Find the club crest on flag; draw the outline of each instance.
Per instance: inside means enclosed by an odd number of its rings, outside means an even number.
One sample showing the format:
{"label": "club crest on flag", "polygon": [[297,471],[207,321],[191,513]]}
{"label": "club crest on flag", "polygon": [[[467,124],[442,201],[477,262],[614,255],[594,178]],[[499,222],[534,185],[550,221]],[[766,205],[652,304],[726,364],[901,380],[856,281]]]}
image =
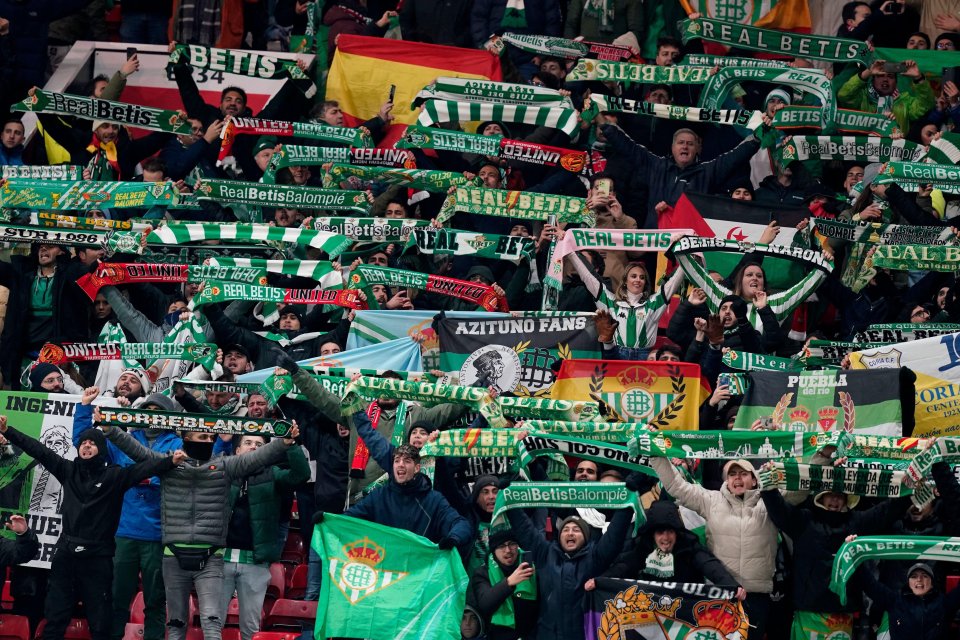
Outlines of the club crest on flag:
{"label": "club crest on flag", "polygon": [[869,356],[865,355],[860,359],[867,369],[877,368],[898,368],[901,366],[900,362],[903,354],[900,350],[894,348],[887,351],[879,350],[875,353]]}
{"label": "club crest on flag", "polygon": [[367,537],[346,544],[341,548],[345,558],[334,558],[330,559],[329,574],[338,588],[349,601],[354,604],[366,597],[390,586],[407,576],[407,572],[396,572],[378,568],[386,556],[385,550]]}

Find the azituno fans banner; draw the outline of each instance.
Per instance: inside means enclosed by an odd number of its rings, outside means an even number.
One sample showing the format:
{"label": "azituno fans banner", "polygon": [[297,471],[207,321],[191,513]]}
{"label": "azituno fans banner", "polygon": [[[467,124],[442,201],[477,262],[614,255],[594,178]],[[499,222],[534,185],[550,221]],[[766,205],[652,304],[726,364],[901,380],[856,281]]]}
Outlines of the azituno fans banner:
{"label": "azituno fans banner", "polygon": [[562,364],[551,392],[552,398],[570,400],[593,400],[604,403],[625,422],[642,422],[660,429],[694,430],[698,428],[700,402],[710,394],[701,380],[699,364],[645,361],[612,361],[577,359],[566,359]]}
{"label": "azituno fans banner", "polygon": [[[497,319],[481,316],[474,319],[441,315],[434,324],[439,337],[440,351],[440,370],[459,373],[459,383],[469,386],[495,386],[502,392],[514,392],[520,395],[546,395],[554,379],[554,366],[558,361],[573,358],[592,358],[600,354],[591,313],[563,317],[521,318],[506,317]],[[561,399],[591,399],[565,397]]]}
{"label": "azituno fans banner", "polygon": [[584,629],[587,640],[748,640],[749,622],[740,602],[736,600],[736,585],[712,585],[694,583],[654,582],[606,578],[595,578],[596,589],[586,593]]}
{"label": "azituno fans banner", "polygon": [[960,434],[960,332],[909,342],[850,353],[851,368],[875,370],[908,368],[916,374],[915,390],[916,396],[914,435],[919,437],[954,436]]}
{"label": "azituno fans banner", "polygon": [[[901,436],[903,428],[903,411],[901,395],[901,370],[855,371],[819,370],[798,372],[754,371],[746,373],[749,383],[734,425],[734,429],[749,429],[757,419],[772,418],[774,424],[781,430],[812,431],[842,431],[892,436]],[[908,412],[912,417],[912,406]]]}
{"label": "azituno fans banner", "polygon": [[336,52],[328,75],[326,99],[338,101],[343,112],[348,126],[357,126],[376,115],[384,102],[388,100],[391,84],[396,86],[393,112],[394,120],[380,146],[391,147],[403,132],[404,126],[417,123],[418,112],[410,108],[418,92],[439,77],[453,77],[502,81],[499,58],[486,51],[344,34],[339,36]]}

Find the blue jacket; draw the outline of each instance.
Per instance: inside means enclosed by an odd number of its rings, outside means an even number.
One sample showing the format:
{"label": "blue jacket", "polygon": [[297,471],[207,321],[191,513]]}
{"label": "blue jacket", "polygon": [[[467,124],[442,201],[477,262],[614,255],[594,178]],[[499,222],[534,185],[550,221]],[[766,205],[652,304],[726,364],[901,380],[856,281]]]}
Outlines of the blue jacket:
{"label": "blue jacket", "polygon": [[344,513],[346,515],[409,531],[427,538],[435,543],[446,537],[453,539],[455,545],[459,547],[471,541],[474,536],[468,521],[455,510],[439,492],[433,490],[429,479],[420,472],[408,483],[400,484],[391,479],[388,484],[373,491],[359,503]]}
{"label": "blue jacket", "polygon": [[520,509],[513,509],[506,512],[517,541],[525,551],[532,555],[538,582],[538,600],[540,604],[540,614],[537,634],[539,638],[549,638],[553,640],[584,640],[583,608],[584,584],[587,580],[601,575],[614,561],[622,549],[633,511],[626,509],[618,510],[613,517],[607,530],[596,542],[592,538],[579,550],[571,555],[562,550],[558,541],[548,542],[541,531],[534,526],[529,516]]}
{"label": "blue jacket", "polygon": [[11,149],[7,149],[2,145],[0,145],[0,165],[20,166],[25,164],[24,163],[22,155],[24,148],[22,144]]}
{"label": "blue jacket", "polygon": [[[156,476],[127,490],[124,495],[120,522],[115,536],[129,539],[156,542],[161,542],[161,496],[160,479]],[[129,432],[138,442],[156,452],[165,454],[182,448],[182,439],[173,431],[164,433],[150,444],[141,429]],[[75,447],[80,445],[83,432],[93,427],[93,417],[94,405],[85,405],[78,403],[75,410],[73,428],[73,442]],[[125,467],[135,465],[134,461],[116,447],[112,442],[108,442],[107,456],[110,463]]]}

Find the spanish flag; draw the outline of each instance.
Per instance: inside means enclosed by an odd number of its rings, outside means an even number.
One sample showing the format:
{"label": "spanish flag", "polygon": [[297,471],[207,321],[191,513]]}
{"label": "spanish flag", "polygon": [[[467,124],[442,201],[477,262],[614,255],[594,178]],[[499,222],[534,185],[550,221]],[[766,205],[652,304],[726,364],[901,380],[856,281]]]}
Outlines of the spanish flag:
{"label": "spanish flag", "polygon": [[602,402],[624,422],[640,422],[668,430],[698,430],[699,405],[710,393],[701,376],[699,365],[679,362],[584,360],[568,359],[563,361],[551,391],[551,398],[561,400],[593,400]]}
{"label": "spanish flag", "polygon": [[499,58],[487,51],[353,35],[341,35],[328,77],[326,99],[338,101],[344,113],[347,126],[356,126],[376,115],[383,103],[388,100],[391,84],[396,86],[393,114],[395,119],[380,147],[391,147],[404,131],[405,126],[416,122],[420,110],[411,108],[415,95],[440,76],[496,80],[502,80]]}

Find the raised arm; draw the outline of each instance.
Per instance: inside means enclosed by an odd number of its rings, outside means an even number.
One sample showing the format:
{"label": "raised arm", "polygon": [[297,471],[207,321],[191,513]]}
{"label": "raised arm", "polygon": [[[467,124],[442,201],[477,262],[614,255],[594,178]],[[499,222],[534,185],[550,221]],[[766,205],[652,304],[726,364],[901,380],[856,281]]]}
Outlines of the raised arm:
{"label": "raised arm", "polygon": [[284,439],[274,438],[269,444],[260,448],[253,452],[240,456],[231,456],[224,459],[224,469],[231,478],[241,478],[254,473],[270,465],[277,464],[283,460],[286,454],[286,447],[295,445],[288,445]]}
{"label": "raised arm", "polygon": [[287,468],[279,468],[275,470],[274,478],[277,486],[284,489],[293,489],[298,487],[310,479],[310,465],[300,446],[287,447],[286,460],[287,458]]}
{"label": "raised arm", "polygon": [[352,416],[352,421],[357,431],[358,436],[363,440],[373,458],[381,468],[387,471],[391,478],[393,477],[393,460],[394,446],[376,430],[372,426],[370,420],[365,411],[357,411]]}
{"label": "raised arm", "polygon": [[592,552],[593,568],[595,573],[602,572],[615,560],[622,549],[632,520],[633,510],[624,508],[617,511],[613,517],[607,529],[603,534]]}
{"label": "raised arm", "polygon": [[801,531],[805,528],[809,515],[805,510],[787,503],[781,493],[776,489],[761,490],[761,496],[771,520],[776,527],[795,540]]}
{"label": "raised arm", "polygon": [[[325,388],[312,377],[308,372],[297,366],[296,371],[291,370],[288,365],[283,364],[278,356],[277,364],[291,372],[293,381],[301,392],[305,395],[309,403],[331,422],[338,423],[342,422],[341,405],[340,398]],[[289,357],[284,351],[284,356]],[[277,349],[273,353],[281,350]]]}
{"label": "raised arm", "polygon": [[601,293],[606,293],[608,298],[612,300],[614,297],[612,292],[604,291],[604,287],[600,278],[601,274],[597,274],[589,264],[575,251],[571,256],[571,261],[575,269],[589,292],[596,298],[600,298]]}
{"label": "raised arm", "polygon": [[710,491],[701,486],[687,481],[667,458],[650,457],[650,466],[656,471],[665,490],[675,499],[677,503],[698,513],[703,517],[707,517],[707,513],[709,506]]}
{"label": "raised arm", "polygon": [[137,342],[162,342],[164,335],[161,328],[150,320],[146,315],[141,312],[114,286],[104,286],[101,291],[109,302],[121,325],[130,331]]}
{"label": "raised arm", "polygon": [[535,527],[530,517],[521,509],[510,509],[505,513],[517,540],[523,549],[533,554],[535,564],[541,564],[546,562],[550,543],[546,541],[542,532]]}
{"label": "raised arm", "polygon": [[152,450],[144,446],[129,434],[116,427],[104,427],[104,432],[108,440],[129,457],[136,462],[140,462],[165,458],[166,455]]}
{"label": "raised arm", "polygon": [[[162,475],[175,468],[176,464],[174,454],[162,455],[162,457],[144,461],[128,467],[123,468],[121,472],[121,482],[128,488],[141,483],[142,481],[152,477]],[[185,455],[180,452],[180,456]]]}
{"label": "raised arm", "polygon": [[[23,516],[12,515],[7,528],[17,532],[14,540],[0,540],[0,566],[13,566],[28,562],[36,556],[40,548],[40,544],[36,534],[32,529],[28,528]],[[25,530],[18,532],[20,528]]]}
{"label": "raised arm", "polygon": [[43,466],[60,481],[63,483],[71,463],[38,441],[6,425],[6,416],[0,416],[0,430],[5,438]]}

